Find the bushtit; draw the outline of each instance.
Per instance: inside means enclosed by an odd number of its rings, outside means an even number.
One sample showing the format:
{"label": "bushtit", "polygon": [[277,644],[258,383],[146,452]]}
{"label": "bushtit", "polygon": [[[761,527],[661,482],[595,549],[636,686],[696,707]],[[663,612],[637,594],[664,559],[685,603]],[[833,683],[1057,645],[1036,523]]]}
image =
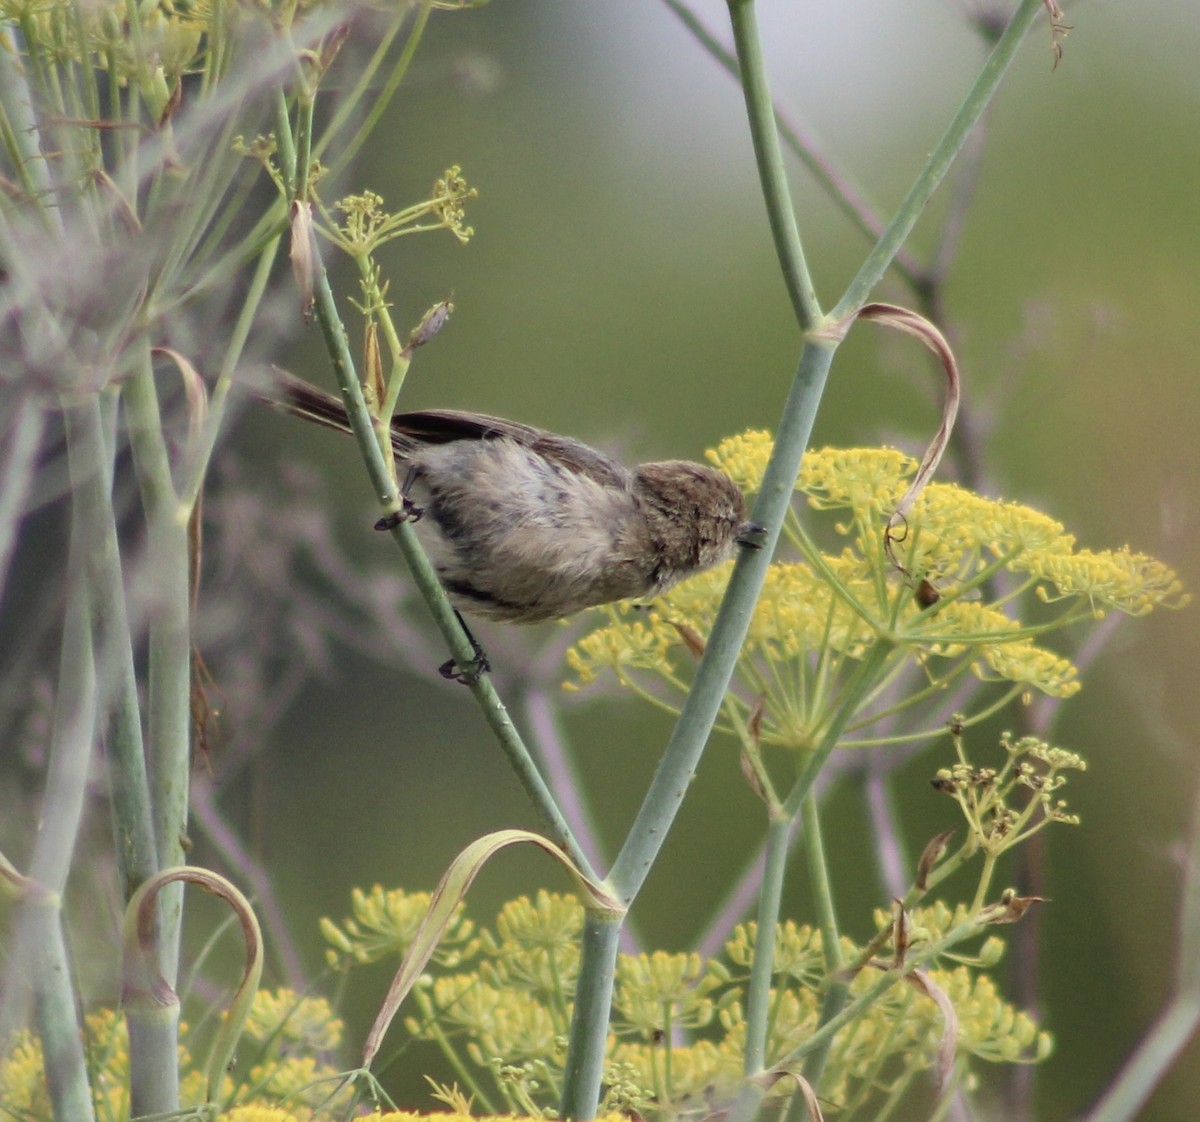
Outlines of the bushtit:
{"label": "bushtit", "polygon": [[[530,624],[568,615],[585,608],[633,597],[654,597],[685,578],[731,557],[737,543],[757,548],[762,529],[746,521],[743,497],[731,479],[714,468],[682,460],[644,464],[631,471],[609,457],[573,439],[488,415],[446,410],[396,414],[391,421],[392,448],[407,470],[402,490],[406,511],[454,606],[482,618]],[[342,401],[290,376],[280,376],[264,400],[296,416],[346,432],[351,430]]]}

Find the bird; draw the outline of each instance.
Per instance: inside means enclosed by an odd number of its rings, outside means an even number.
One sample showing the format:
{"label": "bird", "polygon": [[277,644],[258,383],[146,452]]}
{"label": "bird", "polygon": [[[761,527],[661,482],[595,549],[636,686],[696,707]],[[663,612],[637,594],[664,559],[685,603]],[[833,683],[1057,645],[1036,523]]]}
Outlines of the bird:
{"label": "bird", "polygon": [[[514,421],[479,413],[437,409],[397,413],[390,421],[391,446],[405,470],[401,513],[379,521],[381,529],[410,519],[454,608],[476,618],[528,625],[568,616],[584,609],[627,599],[653,599],[683,580],[730,558],[738,545],[760,548],[763,529],[747,519],[744,497],[732,479],[714,467],[681,459],[647,463],[631,468],[580,441]],[[346,433],[353,431],[342,400],[279,370],[269,390],[256,396],[291,415]]]}

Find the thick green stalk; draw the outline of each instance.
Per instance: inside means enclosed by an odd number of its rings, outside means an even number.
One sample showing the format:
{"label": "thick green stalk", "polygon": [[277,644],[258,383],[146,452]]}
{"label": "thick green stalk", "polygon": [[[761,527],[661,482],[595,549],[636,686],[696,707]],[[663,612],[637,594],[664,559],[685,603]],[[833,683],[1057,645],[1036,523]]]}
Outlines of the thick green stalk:
{"label": "thick green stalk", "polygon": [[[124,388],[127,425],[149,533],[146,575],[152,592],[149,628],[149,673],[147,734],[156,841],[160,869],[184,864],[190,770],[191,697],[190,562],[187,526],[176,519],[177,500],[148,353],[141,368]],[[173,987],[177,978],[179,937],[182,920],[182,884],[175,883],[160,893],[160,969]]]}
{"label": "thick green stalk", "polygon": [[[766,469],[753,516],[766,529],[763,549],[742,551],[688,695],[649,788],[606,883],[626,906],[634,900],[660,851],[694,774],[720,709],[787,510],[833,354],[832,346],[812,339],[805,344],[779,426],[774,451]],[[564,1103],[569,1105],[569,1118],[588,1119],[594,1117],[599,1099],[608,1010],[599,1000],[577,1005],[572,1020]],[[611,984],[617,953],[617,932],[605,939],[585,938],[578,987],[597,994]]]}
{"label": "thick green stalk", "polygon": [[820,323],[823,318],[806,262],[791,201],[757,27],[754,0],[729,0],[729,7],[752,140],[772,235],[787,289],[801,330],[808,331]]}
{"label": "thick green stalk", "polygon": [[996,45],[959,109],[893,218],[831,314],[834,320],[852,314],[866,302],[908,237],[928,202],[991,100],[1030,26],[1044,8],[1044,0],[1022,0],[1021,5]]}
{"label": "thick green stalk", "polygon": [[72,498],[72,520],[65,615],[52,737],[38,838],[31,865],[31,879],[13,941],[6,989],[13,993],[32,985],[38,1029],[45,1053],[44,1066],[56,1122],[94,1118],[69,966],[61,926],[62,900],[81,823],[97,720],[97,687],[85,560],[96,546],[95,531],[104,509],[94,510],[89,503],[97,482],[103,487],[105,454],[98,402],[94,396],[64,409]]}
{"label": "thick green stalk", "polygon": [[155,838],[130,621],[127,608],[114,509],[111,502],[112,443],[106,451],[98,399],[94,423],[97,427],[95,445],[102,454],[91,475],[76,484],[81,500],[87,504],[91,523],[85,563],[89,582],[94,647],[104,679],[104,696],[112,699],[107,705],[106,746],[108,751],[112,815],[122,899],[126,901],[139,884],[159,869]]}
{"label": "thick green stalk", "polygon": [[577,983],[567,1056],[564,1072],[564,1090],[560,1113],[563,1119],[589,1119],[595,1117],[603,1072],[609,1019],[622,919],[593,911],[586,916],[582,938],[580,971]]}
{"label": "thick green stalk", "polygon": [[833,345],[812,339],[805,344],[778,428],[774,450],[766,469],[752,518],[765,528],[763,549],[741,551],[696,675],[647,794],[609,876],[611,887],[626,905],[633,900],[649,872],[682,801],[724,699],[791,497],[832,359]]}

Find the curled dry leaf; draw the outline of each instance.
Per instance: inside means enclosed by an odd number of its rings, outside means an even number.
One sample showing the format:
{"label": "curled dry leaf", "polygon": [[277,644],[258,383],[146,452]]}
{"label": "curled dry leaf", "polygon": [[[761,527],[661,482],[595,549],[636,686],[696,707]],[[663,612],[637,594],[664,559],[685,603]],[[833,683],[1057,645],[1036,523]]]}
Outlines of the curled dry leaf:
{"label": "curled dry leaf", "polygon": [[943,1017],[943,1029],[938,1051],[936,1070],[939,1087],[944,1088],[953,1070],[957,1047],[958,1025],[958,1018],[952,1002],[944,990],[924,971],[917,969],[905,975],[905,981],[933,1000]]}
{"label": "curled dry leaf", "polygon": [[823,1122],[823,1116],[815,1090],[802,1074],[789,1068],[777,1068],[765,1072],[755,1078],[756,1082],[765,1089],[769,1089],[781,1080],[788,1079],[794,1081],[805,1105],[808,1122]]}
{"label": "curled dry leaf", "polygon": [[[859,318],[871,320],[905,333],[921,341],[938,359],[945,373],[947,386],[940,426],[929,446],[908,489],[889,520],[885,539],[890,555],[892,542],[902,540],[908,512],[933,475],[949,441],[960,403],[960,380],[958,368],[951,348],[945,337],[931,321],[911,310],[885,303],[874,303],[863,306],[857,314]],[[893,563],[902,568],[893,556]]]}
{"label": "curled dry leaf", "polygon": [[1013,889],[1006,889],[998,902],[985,908],[980,912],[979,919],[981,923],[1005,924],[1018,922],[1033,905],[1049,901],[1045,898],[1037,896],[1018,897]]}

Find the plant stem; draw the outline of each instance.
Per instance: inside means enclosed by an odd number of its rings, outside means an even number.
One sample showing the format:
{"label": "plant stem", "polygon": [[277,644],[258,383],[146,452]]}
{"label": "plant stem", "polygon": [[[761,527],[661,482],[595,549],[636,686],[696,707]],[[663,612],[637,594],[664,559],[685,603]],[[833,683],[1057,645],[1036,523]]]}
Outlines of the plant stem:
{"label": "plant stem", "polygon": [[[21,995],[33,989],[38,1030],[44,1050],[44,1070],[56,1119],[89,1122],[94,1116],[67,955],[61,927],[62,899],[82,818],[97,720],[97,688],[86,559],[98,540],[92,532],[104,508],[93,509],[88,501],[96,486],[105,487],[105,453],[98,399],[93,395],[63,410],[72,488],[71,531],[65,614],[51,743],[38,839],[31,863],[30,878],[9,950],[4,992]],[[5,1009],[5,1031],[10,1013],[21,1011]]]}
{"label": "plant stem", "polygon": [[[805,344],[777,432],[774,450],[766,469],[752,517],[766,529],[763,549],[741,551],[690,690],[638,813],[615,862],[607,882],[611,891],[627,906],[634,900],[660,851],[693,777],[720,709],[786,514],[834,351],[827,342],[809,339]],[[585,1007],[577,1001],[572,1023],[564,1101],[572,1118],[592,1119],[599,1100],[608,1010],[595,1000]],[[596,992],[611,982],[618,946],[618,932],[607,938],[585,937],[578,986]],[[588,1015],[604,1017],[599,1023],[588,1025],[583,1018]]]}
{"label": "plant stem", "polygon": [[[148,352],[140,368],[124,389],[127,425],[149,533],[147,568],[152,595],[149,634],[149,667],[147,737],[159,868],[185,864],[191,739],[191,676],[190,563],[187,526],[175,518],[177,501]],[[172,987],[177,977],[183,900],[181,883],[172,883],[159,896],[161,972]]]}
{"label": "plant stem", "polygon": [[891,221],[831,314],[832,318],[839,319],[852,314],[865,303],[908,237],[928,202],[965,142],[970,132],[990,102],[1025,35],[1044,6],[1043,0],[1024,0],[997,43],[952,121]]}
{"label": "plant stem", "polygon": [[[848,984],[840,978],[844,964],[839,931],[821,830],[816,797],[810,787],[804,799],[803,820],[806,852],[822,938],[827,984],[821,1015],[821,1024],[830,1021],[844,1006],[848,992]],[[833,1040],[831,1035],[824,1044],[809,1055],[804,1067],[804,1075],[815,1090],[819,1089],[820,1080]]]}
{"label": "plant stem", "polygon": [[595,1117],[601,1084],[614,980],[614,967],[619,945],[621,922],[619,918],[590,911],[586,917],[582,937],[580,970],[575,993],[575,1003],[564,1075],[564,1088],[560,1113],[563,1119],[590,1119]]}
{"label": "plant stem", "polygon": [[749,124],[772,235],[787,289],[801,330],[810,330],[821,321],[822,315],[804,255],[792,206],[757,27],[754,0],[728,0]]}
{"label": "plant stem", "polygon": [[[373,422],[364,397],[319,249],[313,244],[316,261],[314,281],[315,309],[354,433],[376,498],[385,512],[401,509],[400,494],[374,434]],[[552,796],[487,674],[482,674],[468,685],[484,716],[551,836],[587,878],[600,880]],[[404,557],[418,589],[456,661],[469,664],[476,656],[475,648],[440,585],[435,570],[422,549],[410,522],[400,521],[391,531]]]}
{"label": "plant stem", "polygon": [[746,999],[745,1032],[743,1070],[746,1077],[751,1078],[761,1073],[765,1066],[766,1043],[770,1006],[770,986],[773,975],[775,934],[780,912],[783,884],[790,848],[792,820],[780,815],[773,815],[768,824],[763,872],[758,904],[753,958]]}

